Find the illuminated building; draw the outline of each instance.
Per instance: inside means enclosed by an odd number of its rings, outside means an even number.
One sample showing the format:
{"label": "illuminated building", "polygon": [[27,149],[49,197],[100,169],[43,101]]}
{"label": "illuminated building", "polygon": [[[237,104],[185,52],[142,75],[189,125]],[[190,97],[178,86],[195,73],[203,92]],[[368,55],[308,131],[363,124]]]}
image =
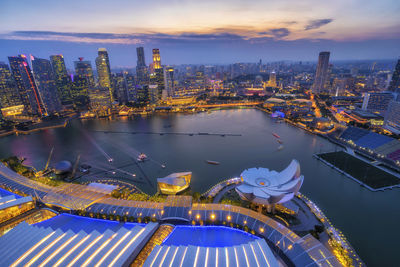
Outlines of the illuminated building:
{"label": "illuminated building", "polygon": [[137,80],[139,85],[146,85],[148,82],[149,77],[148,74],[148,69],[146,65],[145,60],[144,48],[142,47],[138,47],[136,48],[137,54],[137,63],[136,70]]}
{"label": "illuminated building", "polygon": [[389,106],[385,116],[384,127],[390,131],[396,134],[400,134],[400,102],[396,101],[390,101]]}
{"label": "illuminated building", "polygon": [[10,65],[11,70],[19,92],[22,102],[26,108],[26,111],[31,114],[39,115],[43,115],[43,109],[41,97],[38,90],[35,82],[34,77],[29,66],[25,55],[18,56],[8,57]]}
{"label": "illuminated building", "polygon": [[[164,79],[164,72],[161,63],[160,53],[159,49],[153,49],[153,71],[150,75],[150,84],[149,88],[150,98],[150,103],[155,105],[159,104],[162,99],[162,95],[165,88]],[[155,88],[157,88],[156,91],[155,90],[154,92]]]}
{"label": "illuminated building", "polygon": [[26,197],[18,198],[17,199],[15,195],[10,195],[3,197],[0,194],[0,223],[2,223],[34,208],[35,206],[31,196]]}
{"label": "illuminated building", "polygon": [[276,74],[273,70],[273,72],[271,72],[269,77],[268,86],[272,87],[276,87],[277,86],[276,79]]}
{"label": "illuminated building", "polygon": [[137,92],[136,91],[135,82],[135,78],[133,74],[128,72],[125,72],[123,73],[126,87],[127,100],[128,102],[133,101],[133,102],[136,101]]}
{"label": "illuminated building", "polygon": [[90,87],[94,87],[95,85],[92,67],[90,61],[83,61],[83,58],[81,57],[80,56],[79,61],[74,61],[74,63],[76,75],[87,80],[87,86]]}
{"label": "illuminated building", "polygon": [[72,104],[72,97],[71,92],[72,82],[70,77],[68,74],[64,60],[63,56],[61,55],[51,55],[50,58],[51,63],[55,77],[56,84],[61,103],[64,105]]}
{"label": "illuminated building", "polygon": [[160,53],[159,49],[154,49],[152,50],[153,54],[153,67],[156,71],[156,69],[160,69],[162,68],[161,63]]}
{"label": "illuminated building", "polygon": [[315,78],[314,82],[311,89],[313,93],[317,94],[325,91],[326,90],[326,86],[325,86],[327,81],[328,75],[329,62],[330,52],[320,52],[319,55],[318,61]]}
{"label": "illuminated building", "polygon": [[94,80],[93,73],[90,61],[83,61],[83,58],[79,58],[79,61],[74,61],[76,75],[73,78],[73,83],[71,93],[73,100],[75,106],[82,107],[88,105],[88,92],[89,88],[94,88]]}
{"label": "illuminated building", "polygon": [[0,106],[3,108],[8,108],[6,107],[21,105],[22,103],[19,93],[14,80],[10,71],[9,67],[6,63],[2,62],[0,62]]}
{"label": "illuminated building", "polygon": [[151,105],[155,105],[159,104],[160,100],[160,97],[159,88],[157,84],[150,84],[148,87],[148,96],[149,102]]}
{"label": "illuminated building", "polygon": [[34,58],[32,56],[32,66],[34,74],[35,79],[43,102],[43,106],[45,111],[48,115],[59,112],[61,109],[61,102],[60,102],[56,85],[55,78],[50,61],[46,59]]}
{"label": "illuminated building", "polygon": [[167,176],[163,178],[158,178],[157,181],[158,185],[160,189],[163,194],[176,194],[188,188],[190,184],[192,173],[190,172],[182,172],[178,173],[174,173]]}
{"label": "illuminated building", "polygon": [[99,81],[99,86],[109,88],[110,92],[111,100],[112,103],[114,100],[114,95],[110,65],[108,54],[107,50],[104,48],[99,48],[98,51],[98,56],[96,59],[96,67],[98,75]]}
{"label": "illuminated building", "polygon": [[288,167],[279,173],[275,171],[271,171],[266,168],[254,168],[248,169],[242,172],[241,177],[243,183],[237,186],[236,189],[237,193],[241,196],[241,198],[257,204],[265,205],[269,205],[286,202],[293,198],[300,188],[303,182],[304,178],[300,173],[300,166],[297,160],[293,160]]}
{"label": "illuminated building", "polygon": [[388,107],[391,100],[394,100],[395,96],[392,92],[378,92],[376,93],[366,93],[364,96],[362,107],[363,110],[367,110],[373,112],[377,112],[383,114],[385,113]]}
{"label": "illuminated building", "polygon": [[149,85],[137,85],[134,92],[135,92],[134,94],[135,100],[133,101],[139,105],[144,106],[148,104],[149,103],[150,95]]}
{"label": "illuminated building", "polygon": [[11,106],[3,108],[1,108],[1,112],[4,117],[20,115],[23,113],[24,109],[24,105],[18,105],[14,106]]}
{"label": "illuminated building", "polygon": [[388,90],[393,92],[400,93],[400,59],[399,59],[396,66],[392,76],[392,79],[388,88]]}
{"label": "illuminated building", "polygon": [[99,115],[104,115],[108,114],[108,110],[111,106],[111,103],[110,98],[111,100],[109,88],[105,87],[94,87],[96,88],[91,88],[88,90],[89,94],[90,104],[91,109],[99,113]]}
{"label": "illuminated building", "polygon": [[175,84],[174,75],[174,68],[172,67],[168,67],[164,68],[164,79],[165,89],[163,95],[163,100],[164,100],[168,97],[173,97],[174,95]]}
{"label": "illuminated building", "polygon": [[119,104],[125,104],[129,101],[128,100],[127,83],[126,82],[124,73],[116,73],[113,77],[114,86],[113,87],[118,100]]}

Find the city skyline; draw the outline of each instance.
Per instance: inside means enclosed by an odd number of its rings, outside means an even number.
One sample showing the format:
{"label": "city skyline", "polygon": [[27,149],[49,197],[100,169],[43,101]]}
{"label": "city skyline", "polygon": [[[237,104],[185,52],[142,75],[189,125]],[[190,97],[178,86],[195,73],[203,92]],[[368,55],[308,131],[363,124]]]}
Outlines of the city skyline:
{"label": "city skyline", "polygon": [[396,15],[400,9],[398,2],[388,0],[379,2],[365,1],[337,1],[333,4],[308,1],[300,3],[288,0],[275,3],[254,0],[251,5],[244,1],[236,0],[231,6],[225,1],[212,2],[174,1],[167,4],[157,1],[149,3],[120,1],[112,4],[101,1],[95,5],[72,1],[67,6],[45,0],[32,6],[22,2],[1,1],[0,9],[5,11],[1,19],[0,36],[1,62],[8,56],[21,53],[34,54],[43,58],[50,54],[63,54],[67,57],[75,58],[83,56],[93,62],[96,55],[90,51],[104,46],[112,56],[114,66],[135,66],[136,59],[134,50],[138,46],[145,46],[146,54],[150,54],[151,49],[156,47],[163,51],[164,62],[168,64],[207,64],[224,63],[264,61],[289,60],[314,60],[319,51],[331,51],[333,60],[380,59],[397,58],[400,53],[400,19]]}

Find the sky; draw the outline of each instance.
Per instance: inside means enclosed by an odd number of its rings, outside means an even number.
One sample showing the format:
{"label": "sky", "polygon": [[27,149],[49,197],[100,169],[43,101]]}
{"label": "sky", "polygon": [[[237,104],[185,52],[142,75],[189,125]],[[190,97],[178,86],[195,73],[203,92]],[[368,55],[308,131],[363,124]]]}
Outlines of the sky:
{"label": "sky", "polygon": [[151,48],[159,48],[163,64],[224,64],[238,62],[245,62],[291,60],[316,61],[319,51],[330,51],[332,60],[375,59],[397,59],[400,55],[400,0],[336,0],[332,1],[310,0],[196,0],[71,0],[66,1],[46,0],[0,0],[0,61],[7,61],[7,56],[23,53],[45,58],[52,54],[64,54],[67,65],[72,66],[72,61],[80,57],[93,61],[100,46],[108,49],[112,66],[136,66],[136,46],[145,47],[146,61],[151,62]]}

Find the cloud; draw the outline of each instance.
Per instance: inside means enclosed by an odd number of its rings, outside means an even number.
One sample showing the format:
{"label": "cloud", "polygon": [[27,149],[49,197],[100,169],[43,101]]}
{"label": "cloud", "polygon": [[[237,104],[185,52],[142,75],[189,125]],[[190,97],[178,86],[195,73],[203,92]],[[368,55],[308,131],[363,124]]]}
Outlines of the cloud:
{"label": "cloud", "polygon": [[163,43],[180,43],[213,41],[222,42],[228,42],[247,41],[255,38],[259,38],[259,43],[261,40],[280,39],[287,36],[291,33],[288,28],[281,28],[267,29],[263,31],[257,31],[251,28],[216,28],[201,32],[189,32],[167,33],[154,32],[125,34],[107,33],[94,33],[66,32],[44,31],[15,31],[8,34],[1,35],[0,39],[17,40],[42,41],[56,41],[82,43],[91,43],[128,44]]}
{"label": "cloud", "polygon": [[313,20],[309,21],[309,23],[305,26],[305,30],[310,30],[319,28],[332,22],[334,20],[332,19],[319,19],[317,20]]}

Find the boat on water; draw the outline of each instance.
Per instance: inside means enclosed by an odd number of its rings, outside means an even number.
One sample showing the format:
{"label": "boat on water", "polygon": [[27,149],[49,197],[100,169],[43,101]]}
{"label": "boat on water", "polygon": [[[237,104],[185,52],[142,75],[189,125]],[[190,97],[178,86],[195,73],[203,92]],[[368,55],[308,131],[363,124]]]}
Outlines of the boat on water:
{"label": "boat on water", "polygon": [[206,160],[207,163],[210,164],[214,165],[218,165],[221,163],[219,162],[210,160]]}
{"label": "boat on water", "polygon": [[283,144],[283,141],[279,139],[277,139],[277,141],[279,144]]}
{"label": "boat on water", "polygon": [[273,136],[279,139],[281,139],[281,137],[275,133],[272,133]]}
{"label": "boat on water", "polygon": [[282,145],[280,145],[277,150],[279,151],[283,149],[285,147]]}
{"label": "boat on water", "polygon": [[141,152],[137,158],[138,163],[139,162],[143,162],[147,160],[148,158],[146,154],[142,153]]}

